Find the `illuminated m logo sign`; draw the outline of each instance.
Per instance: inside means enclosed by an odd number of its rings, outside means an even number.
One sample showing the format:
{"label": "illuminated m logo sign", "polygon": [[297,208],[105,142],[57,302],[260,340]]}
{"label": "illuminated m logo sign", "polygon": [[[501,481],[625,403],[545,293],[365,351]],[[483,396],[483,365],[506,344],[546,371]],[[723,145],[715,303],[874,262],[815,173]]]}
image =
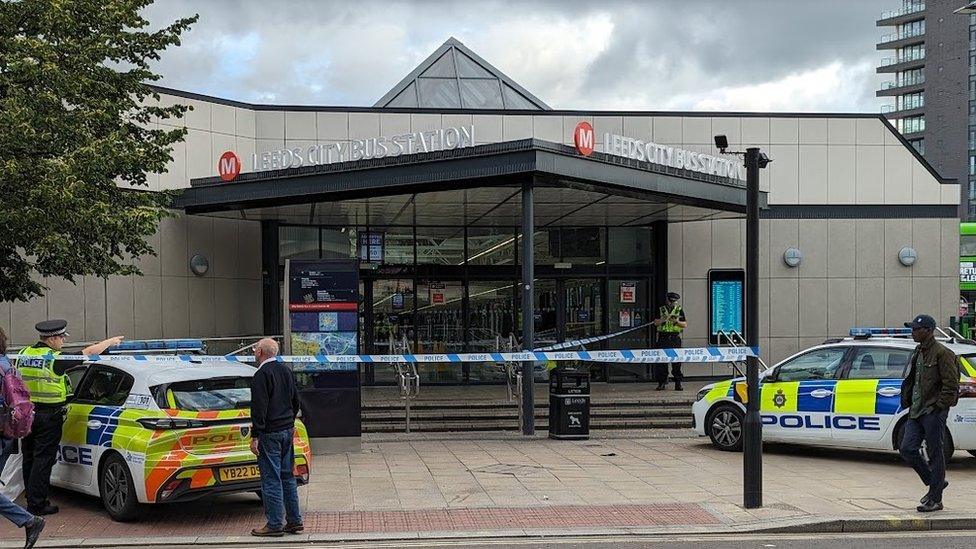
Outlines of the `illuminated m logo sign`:
{"label": "illuminated m logo sign", "polygon": [[574,143],[578,151],[584,156],[588,156],[594,151],[595,136],[594,138],[595,133],[591,124],[585,121],[582,121],[575,126],[574,133]]}

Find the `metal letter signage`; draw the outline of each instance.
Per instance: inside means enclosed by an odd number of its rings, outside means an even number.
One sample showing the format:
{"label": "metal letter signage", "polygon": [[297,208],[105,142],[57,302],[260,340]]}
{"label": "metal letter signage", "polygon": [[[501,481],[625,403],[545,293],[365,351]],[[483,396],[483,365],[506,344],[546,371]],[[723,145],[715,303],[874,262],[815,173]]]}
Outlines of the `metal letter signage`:
{"label": "metal letter signage", "polygon": [[256,172],[269,170],[286,169],[368,159],[374,159],[399,156],[405,154],[421,153],[470,147],[475,144],[474,125],[442,128],[428,131],[421,131],[387,137],[383,136],[360,139],[336,143],[311,145],[307,147],[288,148],[252,154],[252,170]]}
{"label": "metal letter signage", "polygon": [[[745,167],[735,162],[722,158],[669,146],[661,145],[651,142],[609,133],[604,133],[604,150],[605,154],[617,156],[655,164],[743,181],[746,179]],[[577,139],[577,149],[579,144]]]}

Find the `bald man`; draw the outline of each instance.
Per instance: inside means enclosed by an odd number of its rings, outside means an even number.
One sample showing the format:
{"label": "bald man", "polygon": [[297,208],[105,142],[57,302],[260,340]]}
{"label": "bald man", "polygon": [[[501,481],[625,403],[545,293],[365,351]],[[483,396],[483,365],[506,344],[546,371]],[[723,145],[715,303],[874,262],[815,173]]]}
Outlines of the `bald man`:
{"label": "bald man", "polygon": [[297,534],[303,531],[302,517],[300,512],[296,481],[293,475],[294,465],[293,431],[299,403],[294,376],[290,368],[278,360],[279,346],[273,339],[266,338],[259,341],[253,348],[258,367],[252,379],[251,388],[251,451],[256,455],[261,476],[263,502],[267,522],[264,527],[252,529],[252,535],[262,537],[282,537],[284,533]]}

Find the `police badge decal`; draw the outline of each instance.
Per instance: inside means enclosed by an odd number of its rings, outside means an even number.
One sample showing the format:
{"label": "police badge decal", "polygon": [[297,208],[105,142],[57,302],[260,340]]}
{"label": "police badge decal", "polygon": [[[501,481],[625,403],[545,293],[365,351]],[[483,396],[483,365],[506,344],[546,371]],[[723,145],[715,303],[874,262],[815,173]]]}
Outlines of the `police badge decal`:
{"label": "police badge decal", "polygon": [[781,408],[786,405],[787,399],[785,394],[784,394],[782,389],[779,389],[772,399],[774,404],[777,408]]}

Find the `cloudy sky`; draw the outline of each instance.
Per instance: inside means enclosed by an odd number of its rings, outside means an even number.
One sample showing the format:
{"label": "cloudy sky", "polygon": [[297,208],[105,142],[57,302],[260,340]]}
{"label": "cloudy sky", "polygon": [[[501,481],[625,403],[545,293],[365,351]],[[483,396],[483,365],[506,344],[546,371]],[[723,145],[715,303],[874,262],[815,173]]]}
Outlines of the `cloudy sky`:
{"label": "cloudy sky", "polygon": [[890,30],[874,26],[882,11],[900,7],[900,0],[772,0],[518,1],[397,1],[256,0],[158,0],[145,14],[156,26],[199,12],[200,20],[184,37],[183,46],[166,51],[157,68],[166,86],[233,99],[261,103],[370,106],[449,37],[454,36],[555,109],[739,110],[877,112],[881,102],[873,96],[881,80],[874,72],[882,55],[874,49],[879,37]]}

